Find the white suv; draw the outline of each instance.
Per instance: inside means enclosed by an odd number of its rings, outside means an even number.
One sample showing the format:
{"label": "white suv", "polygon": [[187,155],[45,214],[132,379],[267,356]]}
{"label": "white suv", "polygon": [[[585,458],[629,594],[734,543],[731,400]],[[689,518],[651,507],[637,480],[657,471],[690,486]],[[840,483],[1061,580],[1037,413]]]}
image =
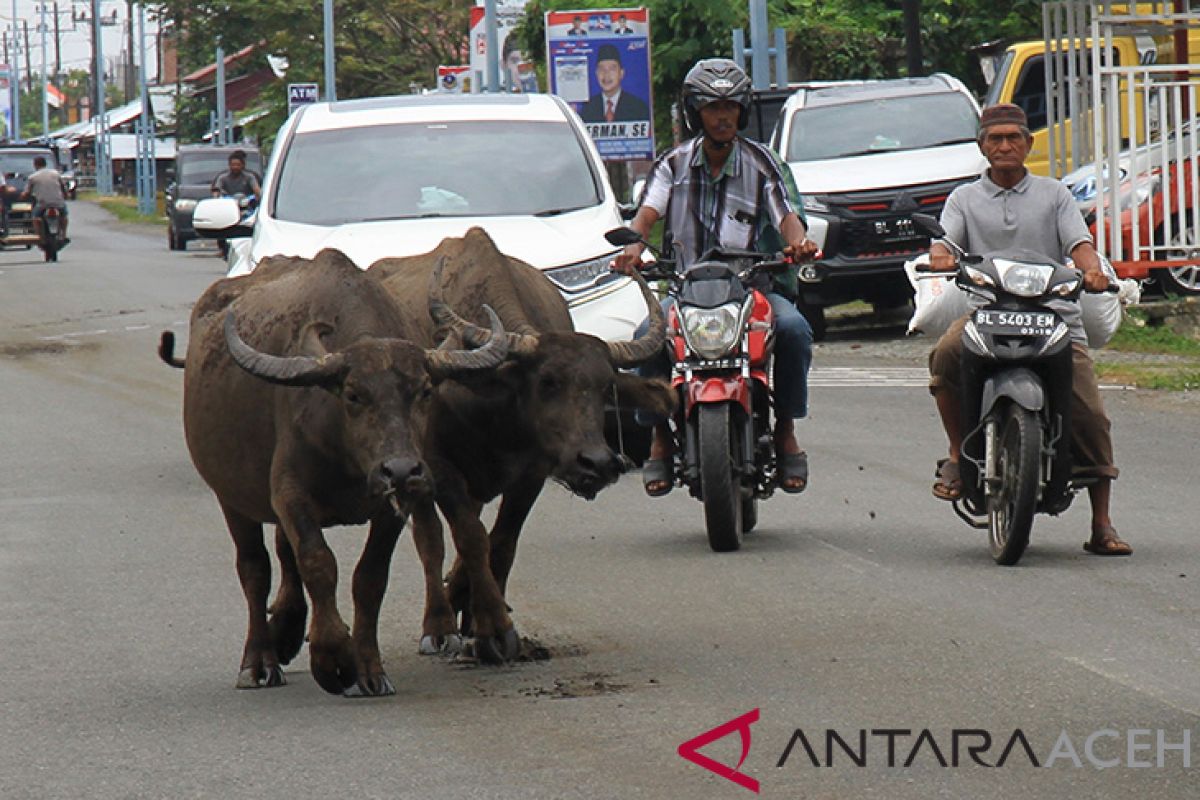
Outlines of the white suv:
{"label": "white suv", "polygon": [[811,238],[824,249],[821,263],[802,271],[801,306],[819,338],[824,329],[823,307],[859,298],[884,307],[905,303],[912,294],[901,265],[929,247],[929,239],[912,224],[912,212],[939,215],[948,194],[957,186],[977,179],[987,165],[976,142],[980,107],[961,81],[941,73],[926,77],[873,81],[847,81],[801,84],[786,101],[772,137],[772,145],[790,167],[804,201]]}
{"label": "white suv", "polygon": [[[310,105],[291,116],[281,129],[264,179],[264,206],[258,210],[250,238],[231,241],[229,276],[247,275],[262,258],[276,254],[311,257],[325,247],[338,248],[363,269],[380,259],[430,252],[445,238],[461,236],[474,225],[484,228],[503,252],[543,270],[565,295],[577,329],[609,340],[628,339],[647,312],[639,291],[628,278],[608,271],[615,251],[602,234],[624,223],[600,157],[576,114],[561,100],[551,95],[467,95],[431,94],[377,98]],[[209,232],[230,230],[230,200],[206,200],[196,209],[196,226]]]}

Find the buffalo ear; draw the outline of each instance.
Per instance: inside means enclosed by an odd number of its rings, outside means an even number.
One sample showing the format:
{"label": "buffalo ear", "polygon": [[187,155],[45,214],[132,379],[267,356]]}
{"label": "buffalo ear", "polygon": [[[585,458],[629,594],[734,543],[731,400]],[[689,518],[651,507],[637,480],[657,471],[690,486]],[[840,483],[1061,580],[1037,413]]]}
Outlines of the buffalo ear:
{"label": "buffalo ear", "polygon": [[330,353],[329,344],[329,338],[334,332],[334,326],[328,323],[318,321],[309,323],[304,327],[299,338],[301,343],[300,349],[303,354],[318,358]]}
{"label": "buffalo ear", "polygon": [[666,381],[659,379],[650,379],[623,372],[617,372],[614,382],[617,391],[618,401],[622,407],[627,407],[641,410],[661,416],[669,416],[674,412],[677,402],[676,393]]}

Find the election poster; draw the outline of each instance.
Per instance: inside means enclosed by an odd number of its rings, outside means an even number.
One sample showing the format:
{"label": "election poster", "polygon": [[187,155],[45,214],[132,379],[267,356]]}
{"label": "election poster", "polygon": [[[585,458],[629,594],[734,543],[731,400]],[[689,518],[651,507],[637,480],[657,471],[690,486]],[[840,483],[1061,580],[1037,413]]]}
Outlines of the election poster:
{"label": "election poster", "polygon": [[20,138],[12,133],[12,112],[11,69],[8,64],[0,64],[0,114],[3,118],[3,139],[15,139]]}
{"label": "election poster", "polygon": [[[515,37],[510,39],[509,34],[523,20],[527,0],[496,0],[497,34],[497,46],[500,51],[500,85],[504,91],[516,93],[534,93],[539,91],[536,74],[533,65],[519,49]],[[485,11],[483,0],[477,0],[477,5],[470,9],[470,71],[480,79],[480,88],[487,88],[487,41],[485,23]]]}
{"label": "election poster", "polygon": [[651,89],[649,11],[645,8],[547,12],[545,23],[550,91],[572,104],[582,119],[602,158],[609,161],[653,159],[654,143]]}
{"label": "election poster", "polygon": [[469,65],[440,65],[437,70],[438,79],[437,86],[439,91],[458,94],[471,93],[471,69]]}

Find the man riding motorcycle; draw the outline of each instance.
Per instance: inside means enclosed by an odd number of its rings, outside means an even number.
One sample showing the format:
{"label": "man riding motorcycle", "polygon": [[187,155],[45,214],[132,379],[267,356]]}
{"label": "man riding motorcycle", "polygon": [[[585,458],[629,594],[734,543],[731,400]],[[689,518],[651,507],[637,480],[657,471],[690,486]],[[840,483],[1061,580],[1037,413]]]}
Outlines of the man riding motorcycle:
{"label": "man riding motorcycle", "polygon": [[[1071,258],[1083,274],[1084,288],[1102,292],[1108,285],[1090,235],[1068,189],[1057,180],[1031,175],[1024,165],[1032,140],[1024,110],[1013,104],[1000,104],[982,111],[978,143],[990,166],[979,181],[960,187],[950,194],[939,220],[948,239],[969,252],[980,253],[1012,249],[1032,251],[1057,259]],[[1089,355],[1078,301],[1061,300],[1058,310],[1071,329],[1073,374],[1071,428],[1073,461],[1076,475],[1098,479],[1088,487],[1092,511],[1092,535],[1083,547],[1096,555],[1130,555],[1133,549],[1118,536],[1109,513],[1112,480],[1116,478],[1109,421],[1099,394],[1093,363]],[[933,494],[940,499],[955,501],[962,493],[959,462],[963,434],[960,416],[962,334],[968,317],[962,318],[941,337],[930,355],[930,388],[949,441],[949,459],[940,464]],[[929,262],[934,271],[953,271],[958,261],[946,244],[933,242]]]}
{"label": "man riding motorcycle", "polygon": [[[681,272],[714,247],[769,252],[781,249],[786,256],[800,261],[812,257],[819,248],[807,238],[801,202],[789,169],[770,148],[737,135],[749,121],[751,82],[743,70],[730,60],[717,58],[698,61],[684,78],[683,103],[687,127],[697,135],[658,158],[646,183],[632,227],[645,239],[659,218],[666,217],[666,228],[673,241]],[[766,294],[777,320],[774,375],[776,419],[774,434],[781,489],[792,494],[805,490],[808,479],[807,455],[796,442],[793,420],[807,415],[807,373],[811,361],[813,334],[808,322],[779,290],[790,278],[794,292],[795,273],[790,273]],[[672,436],[667,422],[659,419],[643,474],[644,489],[652,496],[665,495],[672,487]],[[615,269],[627,273],[641,264],[643,244],[628,245],[615,259]],[[667,376],[671,370],[666,352],[639,370],[646,376]]]}
{"label": "man riding motorcycle", "polygon": [[61,213],[61,228],[62,244],[66,245],[71,241],[67,237],[68,217],[67,206],[61,174],[57,170],[48,167],[46,159],[42,156],[36,156],[33,161],[35,170],[28,178],[25,190],[21,194],[22,199],[33,199],[34,203],[33,215],[36,232],[40,239],[43,234],[43,219],[48,208],[58,208]]}

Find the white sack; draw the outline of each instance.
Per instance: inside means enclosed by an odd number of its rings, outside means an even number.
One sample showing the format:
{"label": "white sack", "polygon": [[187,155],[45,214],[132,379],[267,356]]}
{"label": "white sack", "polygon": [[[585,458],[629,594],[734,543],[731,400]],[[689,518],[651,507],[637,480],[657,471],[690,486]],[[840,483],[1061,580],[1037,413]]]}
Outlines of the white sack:
{"label": "white sack", "polygon": [[1113,267],[1106,258],[1101,257],[1101,266],[1107,277],[1119,287],[1119,294],[1104,293],[1100,294],[1084,293],[1080,299],[1083,321],[1089,347],[1098,348],[1105,346],[1115,334],[1122,321],[1123,306],[1140,302],[1140,283],[1132,279],[1119,279]]}
{"label": "white sack", "polygon": [[970,311],[967,294],[954,283],[955,273],[916,273],[917,265],[928,266],[929,256],[927,252],[905,263],[904,269],[914,289],[914,312],[907,330],[910,335],[921,333],[933,337],[939,337],[956,321]]}

